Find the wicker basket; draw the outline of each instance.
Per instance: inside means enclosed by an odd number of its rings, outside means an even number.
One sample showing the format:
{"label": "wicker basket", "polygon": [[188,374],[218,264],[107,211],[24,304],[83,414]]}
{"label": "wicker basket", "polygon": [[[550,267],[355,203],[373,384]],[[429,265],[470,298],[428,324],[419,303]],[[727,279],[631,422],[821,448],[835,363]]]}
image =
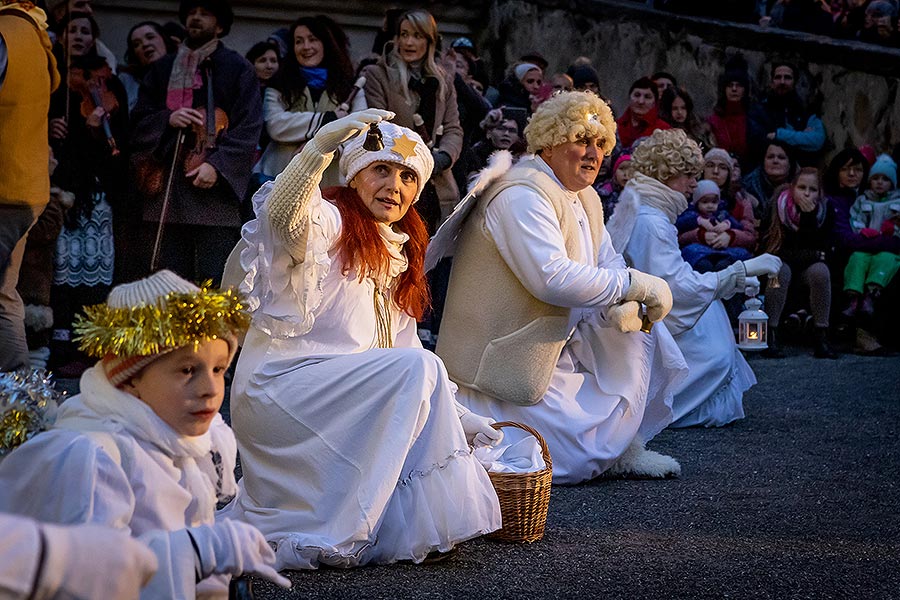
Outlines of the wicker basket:
{"label": "wicker basket", "polygon": [[537,431],[526,425],[514,422],[505,421],[492,424],[494,428],[513,427],[521,429],[534,436],[540,445],[546,467],[540,471],[525,473],[497,473],[489,472],[489,476],[498,496],[501,510],[503,527],[487,536],[491,539],[508,542],[533,542],[541,539],[544,533],[550,497],[552,473],[552,460],[545,441]]}

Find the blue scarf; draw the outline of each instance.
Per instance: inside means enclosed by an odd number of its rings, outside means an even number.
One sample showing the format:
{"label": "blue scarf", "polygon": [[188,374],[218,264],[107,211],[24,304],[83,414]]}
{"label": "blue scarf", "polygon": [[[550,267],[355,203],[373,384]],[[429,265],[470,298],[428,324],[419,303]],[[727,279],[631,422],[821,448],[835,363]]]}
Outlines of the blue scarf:
{"label": "blue scarf", "polygon": [[312,68],[300,67],[301,72],[306,80],[307,86],[313,89],[320,90],[325,89],[328,73],[326,68],[318,67]]}

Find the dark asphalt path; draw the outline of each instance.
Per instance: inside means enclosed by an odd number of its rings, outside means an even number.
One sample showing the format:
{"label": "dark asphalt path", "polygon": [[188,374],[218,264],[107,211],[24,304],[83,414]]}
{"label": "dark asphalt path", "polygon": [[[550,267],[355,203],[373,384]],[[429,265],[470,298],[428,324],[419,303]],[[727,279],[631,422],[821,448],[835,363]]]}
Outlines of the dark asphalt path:
{"label": "dark asphalt path", "polygon": [[422,598],[514,599],[549,598],[609,599],[614,598],[900,598],[900,395],[900,358],[865,358],[847,355],[836,361],[815,360],[798,348],[785,360],[750,359],[760,381],[745,397],[746,419],[726,428],[665,431],[650,447],[674,455],[684,467],[681,479],[665,481],[597,481],[574,487],[556,487],[552,495],[546,537],[528,547],[478,540],[461,545],[458,553],[443,563],[289,573],[295,588],[288,593],[257,582],[257,598],[389,599]]}
{"label": "dark asphalt path", "polygon": [[[554,598],[601,599],[687,598],[814,599],[900,599],[900,358],[865,358],[846,354],[836,361],[814,360],[805,349],[791,348],[784,360],[750,359],[760,382],[745,395],[746,419],[721,429],[666,430],[649,447],[675,456],[684,467],[681,479],[662,481],[596,481],[574,487],[554,487],[545,539],[530,545],[510,545],[479,539],[461,545],[458,553],[442,563],[287,573],[295,587],[285,592],[263,581],[255,582],[257,599],[464,599],[475,600]],[[76,381],[62,381],[64,387],[75,393]]]}

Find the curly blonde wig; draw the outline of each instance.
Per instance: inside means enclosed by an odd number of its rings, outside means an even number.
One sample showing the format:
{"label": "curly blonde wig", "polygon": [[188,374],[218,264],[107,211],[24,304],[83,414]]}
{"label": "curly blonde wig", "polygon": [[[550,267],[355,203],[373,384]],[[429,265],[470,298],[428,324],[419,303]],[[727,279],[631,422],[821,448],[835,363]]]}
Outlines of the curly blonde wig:
{"label": "curly blonde wig", "polygon": [[535,153],[568,142],[572,142],[585,137],[595,137],[600,138],[603,155],[610,154],[616,143],[616,124],[609,106],[598,96],[590,92],[573,91],[557,93],[539,106],[530,120],[524,131],[528,146],[528,151]]}
{"label": "curly blonde wig", "polygon": [[702,170],[704,163],[702,153],[697,143],[688,137],[682,129],[671,129],[669,130],[655,130],[652,135],[640,142],[632,154],[632,162],[636,171],[663,182],[680,175],[697,176]]}

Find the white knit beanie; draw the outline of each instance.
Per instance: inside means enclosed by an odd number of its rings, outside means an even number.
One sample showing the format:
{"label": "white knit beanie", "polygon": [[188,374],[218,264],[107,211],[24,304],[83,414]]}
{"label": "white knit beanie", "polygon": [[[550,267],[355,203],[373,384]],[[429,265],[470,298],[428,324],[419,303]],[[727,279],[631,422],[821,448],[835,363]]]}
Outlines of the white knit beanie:
{"label": "white knit beanie", "polygon": [[403,165],[415,171],[417,175],[417,190],[413,203],[418,201],[425,183],[430,179],[434,166],[434,162],[431,151],[418,134],[411,130],[383,120],[378,126],[381,132],[384,149],[377,151],[366,150],[363,146],[368,130],[364,130],[358,135],[345,143],[340,157],[340,172],[344,182],[348,183],[362,170],[374,162],[383,161]]}
{"label": "white knit beanie", "polygon": [[[112,289],[107,300],[107,305],[113,309],[126,309],[144,306],[156,306],[161,309],[166,309],[166,297],[171,293],[182,293],[191,294],[200,292],[200,288],[168,270],[161,270],[144,279],[119,285]],[[126,382],[157,359],[177,349],[180,346],[165,347],[155,354],[128,356],[107,353],[102,359],[103,369],[112,385],[118,387]],[[233,336],[222,337],[229,345],[229,364],[237,349],[237,339]]]}
{"label": "white knit beanie", "polygon": [[517,80],[521,81],[527,73],[532,70],[536,70],[541,71],[540,67],[534,64],[530,63],[524,63],[517,65],[514,69],[514,73]]}
{"label": "white knit beanie", "polygon": [[704,179],[699,181],[693,193],[693,200],[695,203],[701,198],[708,195],[713,195],[720,199],[720,187],[713,181]]}

